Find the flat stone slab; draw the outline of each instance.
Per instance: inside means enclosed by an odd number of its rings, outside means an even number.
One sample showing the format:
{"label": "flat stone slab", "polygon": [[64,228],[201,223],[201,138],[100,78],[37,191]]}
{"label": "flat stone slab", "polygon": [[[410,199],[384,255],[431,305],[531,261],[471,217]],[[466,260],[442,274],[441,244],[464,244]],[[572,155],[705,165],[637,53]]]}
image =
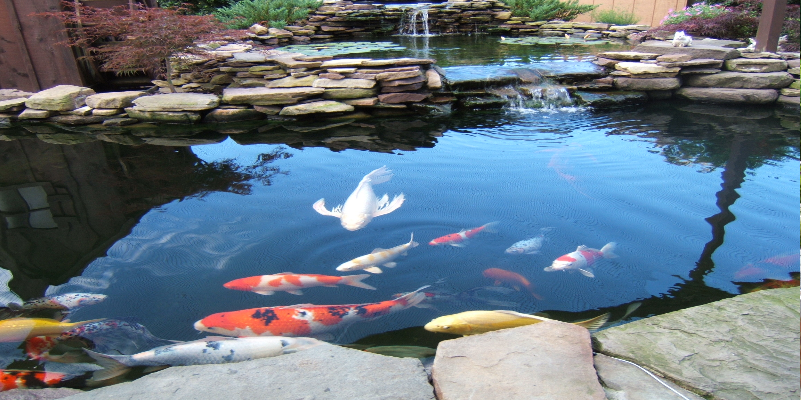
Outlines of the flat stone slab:
{"label": "flat stone slab", "polygon": [[731,48],[701,44],[695,41],[690,47],[673,47],[670,41],[650,40],[644,42],[632,49],[633,52],[655,53],[660,55],[669,54],[688,54],[694,59],[708,59],[725,60],[739,57],[740,53],[738,50]]}
{"label": "flat stone slab", "polygon": [[146,376],[135,381],[101,388],[68,398],[72,400],[103,400],[108,399],[145,400],[160,399],[183,400],[251,400],[255,399],[290,400],[310,399],[319,400],[434,400],[434,394],[422,365],[418,359],[389,357],[331,345],[322,345],[311,349],[281,356],[238,363],[180,367],[173,367]]}
{"label": "flat stone slab", "polygon": [[615,60],[646,60],[655,59],[661,54],[657,53],[647,53],[631,51],[623,51],[619,52],[604,52],[597,55],[603,58]]}
{"label": "flat stone slab", "polygon": [[134,107],[138,111],[152,111],[156,112],[169,111],[199,111],[208,110],[217,107],[220,102],[219,97],[212,94],[190,93],[172,93],[165,94],[139,97],[133,100]]}
{"label": "flat stone slab", "polygon": [[357,88],[368,89],[373,87],[378,83],[374,80],[368,79],[334,79],[320,78],[313,82],[313,87],[318,88]]}
{"label": "flat stone slab", "polygon": [[615,69],[626,72],[633,75],[648,74],[673,74],[674,77],[681,69],[677,67],[667,67],[654,64],[648,64],[637,62],[620,62],[615,65]]}
{"label": "flat stone slab", "polygon": [[785,72],[753,73],[724,71],[719,73],[708,75],[688,75],[684,80],[684,86],[695,87],[722,88],[766,89],[778,89],[786,87],[791,84],[794,80],[791,75]]}
{"label": "flat stone slab", "polygon": [[704,394],[722,399],[796,400],[800,397],[799,383],[801,379],[799,349],[799,288],[786,288],[761,291],[632,322],[595,333],[595,348],[600,353],[630,360],[664,375],[683,386],[693,388]]}
{"label": "flat stone slab", "polygon": [[589,331],[582,327],[567,323],[546,321],[542,323],[516,328],[500,330],[478,335],[439,342],[432,370],[432,376],[438,400],[463,400],[468,399],[497,400],[532,400],[573,399],[578,400],[605,399],[604,392],[598,380],[593,366]]}
{"label": "flat stone slab", "polygon": [[64,388],[44,388],[42,389],[16,389],[0,392],[0,400],[54,400],[82,393],[84,392],[78,389]]}
{"label": "flat stone slab", "polygon": [[776,101],[779,96],[779,92],[774,89],[736,89],[714,88],[694,88],[688,87],[677,90],[674,94],[679,98],[693,101],[726,104],[770,104]]}
{"label": "flat stone slab", "polygon": [[279,115],[286,116],[290,116],[314,114],[322,114],[346,112],[354,111],[354,107],[350,105],[330,100],[325,100],[323,101],[319,101],[284,107],[280,112]]}
{"label": "flat stone slab", "polygon": [[81,107],[85,105],[85,99],[90,95],[95,94],[95,91],[89,88],[70,85],[60,85],[35,93],[26,100],[26,107],[35,109],[55,111],[69,111]]}
{"label": "flat stone slab", "polygon": [[[614,358],[597,353],[594,357],[594,365],[605,391],[608,400],[675,400],[680,399],[675,393],[657,381],[647,373],[635,366]],[[694,400],[703,400],[703,398],[678,386],[669,381],[659,378],[666,384],[689,399]]]}
{"label": "flat stone slab", "polygon": [[230,104],[272,105],[289,104],[297,103],[299,100],[314,96],[320,95],[326,90],[323,88],[301,87],[283,88],[270,88],[263,87],[259,88],[227,88],[223,90],[222,102]]}
{"label": "flat stone slab", "polygon": [[672,90],[681,87],[681,81],[677,78],[614,78],[614,85],[621,90],[636,91]]}
{"label": "flat stone slab", "polygon": [[578,91],[573,94],[581,104],[597,108],[605,108],[618,106],[626,104],[640,104],[644,103],[648,100],[648,96],[645,92],[637,91],[612,91],[608,92],[590,91]]}
{"label": "flat stone slab", "polygon": [[121,92],[114,92],[100,93],[91,95],[86,98],[86,105],[92,108],[99,109],[97,108],[106,109],[119,109],[129,107],[133,104],[133,100],[144,95],[144,91],[125,91]]}
{"label": "flat stone slab", "polygon": [[725,69],[730,71],[745,72],[759,72],[757,73],[786,71],[788,66],[786,61],[779,59],[760,59],[738,58],[725,61]]}

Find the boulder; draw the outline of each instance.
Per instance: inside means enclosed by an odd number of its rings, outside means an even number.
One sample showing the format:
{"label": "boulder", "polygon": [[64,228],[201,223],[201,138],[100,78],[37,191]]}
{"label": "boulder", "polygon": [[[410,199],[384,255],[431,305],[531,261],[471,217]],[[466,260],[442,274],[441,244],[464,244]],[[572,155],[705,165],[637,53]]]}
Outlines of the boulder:
{"label": "boulder", "polygon": [[321,68],[331,68],[354,67],[358,67],[363,66],[363,63],[372,59],[332,59],[334,60],[329,60],[322,62]]}
{"label": "boulder", "polygon": [[274,88],[304,87],[310,87],[313,85],[314,81],[318,79],[318,75],[309,75],[302,77],[294,77],[290,76],[272,81],[267,83],[267,87]]}
{"label": "boulder", "polygon": [[795,400],[799,399],[799,344],[799,288],[786,288],[761,291],[636,321],[595,333],[595,348],[600,353],[633,361],[663,375],[682,386],[697,389],[710,398],[730,399]]}
{"label": "boulder", "polygon": [[517,328],[500,330],[478,335],[443,341],[438,346],[432,370],[432,377],[438,400],[453,400],[476,399],[488,400],[545,399],[604,399],[604,393],[592,364],[592,354],[589,332],[584,328],[568,323],[546,321],[542,323]]}
{"label": "boulder", "polygon": [[233,400],[263,398],[274,400],[297,400],[302,399],[335,400],[343,399],[434,400],[433,390],[418,359],[389,357],[331,345],[322,345],[317,347],[291,354],[237,363],[180,367],[173,367],[143,377],[135,381],[101,388],[75,396],[74,400],[94,400],[117,399],[143,400],[158,399],[189,400],[222,399]]}
{"label": "boulder", "polygon": [[18,111],[25,107],[26,98],[18,98],[16,99],[4,100],[0,100],[0,112],[13,111]]}
{"label": "boulder", "polygon": [[330,79],[320,78],[313,83],[313,87],[318,88],[362,88],[366,89],[373,88],[376,84],[376,80],[366,79],[342,79],[334,80]]}
{"label": "boulder", "polygon": [[705,59],[694,59],[694,60],[671,62],[663,61],[658,61],[658,65],[666,67],[679,67],[683,68],[690,67],[703,67],[720,69],[723,64],[723,60]]}
{"label": "boulder", "polygon": [[634,75],[648,75],[652,76],[657,74],[661,77],[669,78],[677,75],[680,70],[678,67],[666,67],[654,64],[648,64],[637,62],[620,62],[615,65],[615,69],[621,71]]}
{"label": "boulder", "polygon": [[426,71],[427,87],[433,90],[437,90],[442,88],[442,80],[440,75],[437,71],[432,68]]}
{"label": "boulder", "polygon": [[292,116],[314,114],[322,114],[348,112],[355,111],[353,106],[335,101],[327,100],[319,101],[284,107],[279,114],[283,116]]}
{"label": "boulder", "polygon": [[175,112],[165,111],[161,112],[157,111],[149,111],[139,110],[134,107],[129,107],[124,109],[129,117],[135,119],[145,121],[153,121],[171,123],[194,123],[200,120],[200,114],[196,112]]}
{"label": "boulder", "polygon": [[648,100],[646,93],[639,91],[614,91],[608,92],[590,91],[576,91],[573,95],[580,104],[597,108],[606,108],[629,104],[642,104]]}
{"label": "boulder", "polygon": [[725,69],[730,71],[743,72],[755,72],[759,73],[783,71],[787,70],[787,62],[780,59],[758,59],[738,58],[725,61]]}
{"label": "boulder", "polygon": [[598,58],[599,57],[612,60],[648,60],[655,59],[661,55],[658,53],[648,53],[633,51],[612,51],[610,52],[605,52],[598,54]]}
{"label": "boulder", "polygon": [[694,43],[689,47],[673,47],[670,41],[650,40],[637,45],[632,51],[634,52],[655,53],[659,55],[672,54],[688,54],[694,59],[708,59],[725,60],[739,57],[740,53],[738,50],[731,48]]}
{"label": "boulder", "polygon": [[378,73],[374,78],[379,81],[388,81],[403,80],[421,77],[421,72],[418,70],[411,71],[391,72]]}
{"label": "boulder", "polygon": [[685,87],[676,91],[676,96],[689,100],[695,101],[719,103],[763,104],[769,104],[775,102],[779,94],[777,90],[773,89],[742,89],[720,88],[705,88]]}
{"label": "boulder", "polygon": [[294,104],[301,100],[309,97],[321,95],[326,90],[322,88],[303,87],[289,88],[227,88],[223,90],[222,103],[235,104],[269,105]]}
{"label": "boulder", "polygon": [[54,112],[47,110],[35,109],[31,108],[27,108],[21,112],[17,117],[17,118],[21,120],[30,119],[44,119],[50,117]]}
{"label": "boulder", "polygon": [[[594,357],[594,365],[608,399],[613,400],[675,400],[679,397],[672,391],[661,384],[644,371],[624,361],[597,353]],[[703,400],[703,398],[678,386],[674,383],[660,378],[666,384],[690,400]]]}
{"label": "boulder", "polygon": [[728,71],[709,75],[697,75],[687,76],[684,81],[684,86],[695,87],[734,88],[759,89],[779,89],[790,85],[793,81],[792,76],[785,72],[757,73],[753,73],[733,72]]}
{"label": "boulder", "polygon": [[68,388],[43,388],[41,389],[16,389],[0,392],[0,400],[54,400],[78,394],[85,393],[81,390]]}
{"label": "boulder", "polygon": [[408,93],[404,92],[402,93],[393,93],[381,94],[377,96],[381,103],[391,104],[408,103],[413,103],[420,102],[430,97],[430,94],[424,93]]}
{"label": "boulder", "polygon": [[259,52],[238,52],[233,54],[234,60],[252,63],[262,63],[266,61],[266,57],[263,53]]}
{"label": "boulder", "polygon": [[376,97],[369,97],[371,98],[351,99],[347,99],[342,101],[343,103],[354,106],[373,106],[377,104],[378,102],[378,98]]}
{"label": "boulder", "polygon": [[324,93],[322,94],[322,98],[327,99],[353,99],[366,98],[376,95],[376,89],[350,88],[333,88],[331,89],[326,89]]}
{"label": "boulder", "polygon": [[30,96],[26,101],[26,107],[34,109],[56,111],[66,111],[75,109],[84,106],[86,98],[91,95],[95,94],[95,91],[89,88],[70,85],[59,85],[52,88],[41,91]]}
{"label": "boulder", "polygon": [[61,124],[68,125],[87,125],[92,124],[101,123],[105,118],[101,116],[97,116],[67,115],[57,115],[49,118],[49,121]]}
{"label": "boulder", "polygon": [[22,91],[15,89],[0,89],[0,100],[9,100],[22,98],[26,99],[34,94],[29,92]]}
{"label": "boulder", "polygon": [[122,108],[115,108],[111,109],[101,108],[97,108],[92,110],[92,115],[106,117],[118,115],[123,113],[124,112]]}
{"label": "boulder", "polygon": [[208,110],[217,107],[220,102],[218,95],[197,93],[172,93],[165,94],[139,97],[133,100],[134,108],[138,111],[152,111],[156,112],[169,111],[199,111]]}
{"label": "boulder", "polygon": [[212,123],[217,123],[241,121],[263,119],[266,115],[254,109],[216,109],[211,111],[203,117],[203,122]]}
{"label": "boulder", "polygon": [[86,98],[86,105],[92,108],[99,109],[119,109],[129,107],[133,104],[133,100],[144,95],[144,91],[125,91],[121,92],[114,92],[100,93],[91,95]]}
{"label": "boulder", "polygon": [[271,58],[270,59],[277,63],[286,69],[307,68],[317,68],[321,66],[322,62],[318,61],[307,61],[297,60],[289,56],[284,55]]}
{"label": "boulder", "polygon": [[629,78],[614,78],[614,86],[621,90],[638,91],[644,91],[667,90],[678,89],[681,85],[681,81],[677,78],[651,78],[647,79]]}

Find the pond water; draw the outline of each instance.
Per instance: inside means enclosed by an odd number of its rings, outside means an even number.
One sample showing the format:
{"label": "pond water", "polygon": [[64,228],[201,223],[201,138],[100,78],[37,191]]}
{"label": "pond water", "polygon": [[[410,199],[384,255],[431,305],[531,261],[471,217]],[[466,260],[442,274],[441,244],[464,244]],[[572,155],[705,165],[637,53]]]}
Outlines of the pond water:
{"label": "pond water", "polygon": [[[425,332],[421,325],[440,315],[475,309],[508,309],[527,313],[546,312],[553,318],[578,321],[608,311],[620,320],[630,304],[642,304],[626,320],[659,314],[726,298],[776,280],[798,279],[799,147],[798,113],[776,109],[663,102],[607,111],[568,107],[541,111],[515,108],[469,112],[449,117],[241,124],[151,129],[112,144],[75,132],[83,144],[52,144],[61,134],[35,136],[20,127],[0,131],[12,140],[0,142],[0,191],[5,207],[0,225],[0,262],[10,290],[5,301],[76,292],[107,294],[106,301],[79,309],[70,319],[121,318],[141,323],[159,338],[190,341],[205,336],[192,328],[195,321],[217,312],[306,303],[329,305],[381,302],[424,286],[441,296],[427,308],[412,308],[332,331],[336,343],[431,345],[452,336]],[[396,260],[397,266],[363,280],[377,290],[346,286],[309,288],[301,295],[279,292],[268,296],[227,289],[222,284],[238,278],[286,272],[343,276],[334,268],[353,258],[409,242],[411,234],[421,244]],[[366,173],[383,166],[393,170],[392,179],[373,188],[378,196],[405,194],[403,206],[355,231],[344,230],[338,219],[316,213],[311,204],[324,197],[328,208],[343,203]],[[597,260],[590,268],[594,279],[574,271],[544,271],[555,259],[583,245],[596,249],[615,241],[617,258]],[[432,239],[497,221],[496,232],[481,232],[462,247],[428,245]],[[537,296],[483,276],[489,267],[511,271],[527,278]],[[504,251],[515,242],[542,234],[545,239],[538,254],[509,254]],[[16,342],[0,347],[5,366],[32,368]],[[28,203],[24,212],[7,207],[16,192]],[[519,53],[502,62],[525,63],[531,61]],[[497,56],[475,56],[484,63]]]}

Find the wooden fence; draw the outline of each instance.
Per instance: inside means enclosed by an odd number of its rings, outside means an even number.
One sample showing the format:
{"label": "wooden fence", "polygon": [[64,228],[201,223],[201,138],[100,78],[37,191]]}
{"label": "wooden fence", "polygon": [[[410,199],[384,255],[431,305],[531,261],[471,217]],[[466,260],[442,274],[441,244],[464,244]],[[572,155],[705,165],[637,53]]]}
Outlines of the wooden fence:
{"label": "wooden fence", "polygon": [[[640,19],[635,23],[649,25],[654,27],[659,25],[661,21],[667,14],[671,10],[681,10],[688,4],[687,0],[580,0],[579,4],[599,5],[596,11],[614,9],[627,12],[632,12]],[[585,14],[576,19],[576,21],[585,22],[593,22],[590,14]]]}

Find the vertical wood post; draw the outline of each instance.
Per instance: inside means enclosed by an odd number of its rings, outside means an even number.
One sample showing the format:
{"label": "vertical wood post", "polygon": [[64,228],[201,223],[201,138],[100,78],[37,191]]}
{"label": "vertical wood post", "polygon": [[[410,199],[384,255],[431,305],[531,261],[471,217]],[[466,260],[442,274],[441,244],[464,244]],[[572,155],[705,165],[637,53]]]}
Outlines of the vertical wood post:
{"label": "vertical wood post", "polygon": [[756,39],[755,52],[761,52],[766,51],[771,52],[775,52],[778,46],[778,42],[781,32],[786,12],[787,0],[764,0]]}

